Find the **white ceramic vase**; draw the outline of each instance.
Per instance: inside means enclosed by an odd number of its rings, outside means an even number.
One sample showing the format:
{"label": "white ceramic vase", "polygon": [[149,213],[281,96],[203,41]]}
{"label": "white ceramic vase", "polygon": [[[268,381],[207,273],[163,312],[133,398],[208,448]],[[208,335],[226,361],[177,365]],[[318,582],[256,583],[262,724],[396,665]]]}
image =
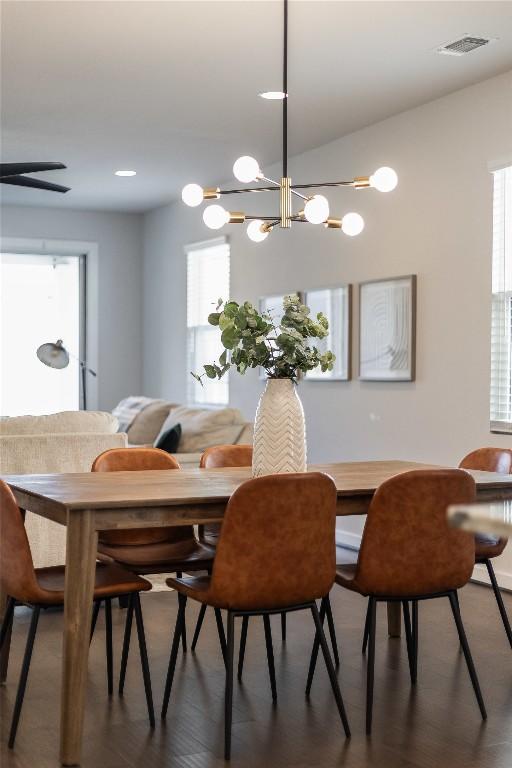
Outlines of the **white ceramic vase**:
{"label": "white ceramic vase", "polygon": [[306,472],[306,441],[304,411],[294,383],[291,379],[268,379],[266,386],[258,405],[255,419],[252,473],[254,477],[271,474],[302,472]]}

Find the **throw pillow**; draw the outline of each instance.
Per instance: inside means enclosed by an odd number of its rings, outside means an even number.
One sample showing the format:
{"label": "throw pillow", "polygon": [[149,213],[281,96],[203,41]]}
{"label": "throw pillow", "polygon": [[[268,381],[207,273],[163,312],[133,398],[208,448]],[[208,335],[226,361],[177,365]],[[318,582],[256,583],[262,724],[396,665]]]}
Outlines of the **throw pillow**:
{"label": "throw pillow", "polygon": [[169,453],[175,453],[177,452],[182,430],[180,424],[177,424],[161,435],[155,443],[154,447],[165,451]]}
{"label": "throw pillow", "polygon": [[128,440],[131,445],[153,445],[160,435],[162,426],[169,415],[170,411],[175,407],[170,403],[159,400],[149,405],[145,408],[136,416],[128,430]]}
{"label": "throw pillow", "polygon": [[[189,436],[201,434],[224,427],[239,427],[238,434],[240,434],[244,422],[244,418],[239,410],[234,408],[210,408],[179,406],[171,411],[162,426],[158,437],[179,422],[182,428],[183,443],[187,442]],[[179,450],[185,452],[192,450],[182,445]],[[237,431],[231,428],[230,432]],[[202,446],[199,450],[203,450]]]}

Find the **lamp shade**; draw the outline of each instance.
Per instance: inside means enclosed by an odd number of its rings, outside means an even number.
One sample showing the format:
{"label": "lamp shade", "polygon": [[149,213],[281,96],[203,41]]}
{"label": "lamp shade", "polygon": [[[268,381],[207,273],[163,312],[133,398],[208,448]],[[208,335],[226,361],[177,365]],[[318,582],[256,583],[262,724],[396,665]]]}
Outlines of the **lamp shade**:
{"label": "lamp shade", "polygon": [[38,358],[41,362],[50,367],[56,369],[61,369],[66,368],[69,364],[69,353],[63,345],[63,341],[59,339],[54,343],[45,343],[39,346],[36,352]]}

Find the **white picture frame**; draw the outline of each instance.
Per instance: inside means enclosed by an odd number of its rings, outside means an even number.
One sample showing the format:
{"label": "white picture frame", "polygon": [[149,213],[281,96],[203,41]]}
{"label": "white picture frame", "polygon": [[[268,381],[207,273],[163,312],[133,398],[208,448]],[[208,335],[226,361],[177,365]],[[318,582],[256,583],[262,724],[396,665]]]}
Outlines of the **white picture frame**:
{"label": "white picture frame", "polygon": [[320,367],[306,373],[305,381],[348,381],[351,377],[351,344],[352,330],[351,326],[352,310],[352,284],[342,284],[335,286],[304,291],[304,303],[311,309],[311,317],[315,318],[318,312],[322,312],[327,318],[329,322],[329,334],[324,340],[315,339],[311,341],[322,352],[329,350],[333,352],[336,357],[332,371],[321,372]]}
{"label": "white picture frame", "polygon": [[415,381],[416,333],[416,275],[405,276],[364,282],[359,285],[359,379],[365,381]]}

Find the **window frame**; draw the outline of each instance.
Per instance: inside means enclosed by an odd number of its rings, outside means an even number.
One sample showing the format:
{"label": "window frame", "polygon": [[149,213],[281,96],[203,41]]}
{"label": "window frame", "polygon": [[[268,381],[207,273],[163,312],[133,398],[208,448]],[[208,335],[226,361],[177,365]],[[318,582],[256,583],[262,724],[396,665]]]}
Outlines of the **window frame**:
{"label": "window frame", "polygon": [[[507,222],[512,223],[512,195],[510,201],[506,193],[509,184],[512,190],[512,181],[507,179],[503,203],[503,207],[498,216],[502,221],[498,231],[496,225],[496,208],[497,204],[496,189],[496,174],[506,171],[512,176],[512,160],[504,164],[489,168],[493,175],[493,235],[492,258],[491,318],[490,383],[489,397],[490,415],[490,433],[505,434],[512,434],[512,347],[508,353],[508,371],[507,367],[507,360],[503,361],[499,352],[497,358],[493,357],[494,352],[495,306],[503,303],[503,317],[504,327],[512,345],[512,276],[508,285],[506,281],[496,290],[496,283],[502,281],[501,269],[506,277],[506,268],[509,264],[512,270],[512,234],[507,232]],[[506,386],[506,397],[510,401],[508,419],[496,418],[498,407],[494,393],[500,382],[495,380],[495,369],[503,367]],[[503,250],[498,253],[495,247],[497,238],[503,238]],[[502,266],[497,263],[502,253],[503,259]],[[501,328],[501,317],[497,320]],[[498,376],[503,375],[500,369]]]}
{"label": "window frame", "polygon": [[[222,297],[225,301],[229,300],[231,272],[231,250],[229,238],[224,236],[187,244],[184,249],[186,264],[185,268],[186,274],[186,349],[187,403],[192,406],[208,408],[223,408],[229,406],[229,371],[223,378],[225,385],[225,399],[213,399],[197,400],[194,395],[197,391],[197,387],[201,385],[194,380],[190,373],[193,364],[192,353],[191,332],[196,336],[199,331],[219,331],[208,324],[189,325],[189,258],[190,254],[224,245],[227,249],[228,270],[227,281],[227,295]],[[206,377],[203,381],[207,387],[209,381]],[[212,305],[211,311],[215,311],[216,306]],[[222,351],[222,347],[219,348],[219,356]],[[219,297],[215,296],[214,302]],[[207,363],[213,362],[208,359]],[[193,371],[200,373],[202,371]]]}

